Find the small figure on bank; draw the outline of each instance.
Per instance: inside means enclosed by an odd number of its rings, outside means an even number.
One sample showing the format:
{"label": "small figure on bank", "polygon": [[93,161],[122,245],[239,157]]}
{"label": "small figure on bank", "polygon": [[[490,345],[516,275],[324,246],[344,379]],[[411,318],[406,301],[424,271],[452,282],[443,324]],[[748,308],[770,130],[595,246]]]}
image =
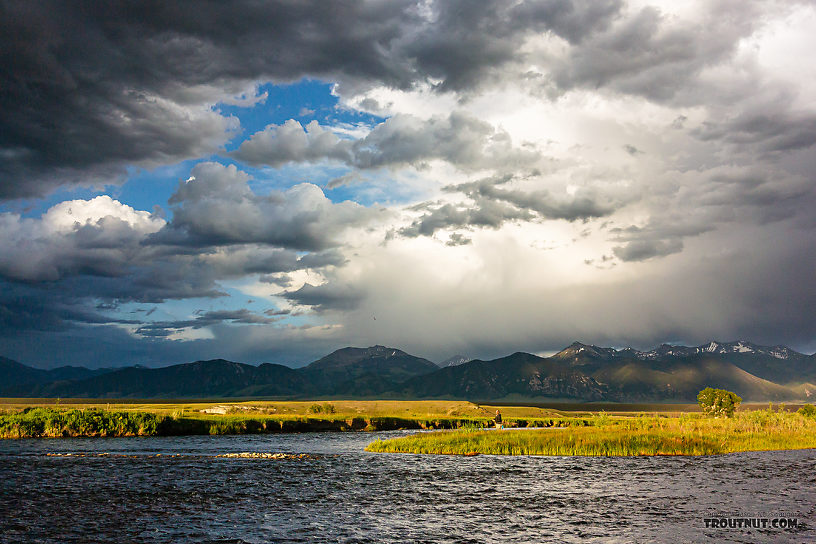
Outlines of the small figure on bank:
{"label": "small figure on bank", "polygon": [[502,421],[502,417],[500,412],[497,408],[496,413],[494,420],[495,420],[495,425],[497,429],[501,429],[503,428]]}

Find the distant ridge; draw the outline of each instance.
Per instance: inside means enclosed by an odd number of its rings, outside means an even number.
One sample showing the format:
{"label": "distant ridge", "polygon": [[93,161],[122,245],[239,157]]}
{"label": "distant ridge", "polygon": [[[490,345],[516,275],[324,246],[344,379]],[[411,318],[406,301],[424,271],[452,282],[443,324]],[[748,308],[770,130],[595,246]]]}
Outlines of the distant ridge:
{"label": "distant ridge", "polygon": [[403,391],[407,396],[430,397],[458,397],[474,399],[498,399],[510,396],[531,397],[547,397],[556,399],[589,400],[603,400],[608,398],[608,388],[566,364],[553,358],[543,358],[528,353],[518,352],[509,356],[489,361],[473,360],[461,365],[443,368],[431,375],[412,379],[406,383]]}
{"label": "distant ridge", "polygon": [[393,388],[395,383],[400,383],[408,379],[436,371],[439,367],[430,361],[406,353],[398,349],[376,345],[368,348],[359,348],[349,347],[338,350],[304,367],[301,372],[311,384],[314,392],[321,395],[347,395],[366,396],[380,394]]}
{"label": "distant ridge", "polygon": [[133,367],[93,370],[75,366],[43,371],[0,356],[0,395],[20,397],[159,398],[234,397],[313,398],[454,398],[476,400],[526,399],[568,401],[653,402],[693,402],[698,391],[707,386],[733,390],[747,401],[804,401],[816,399],[816,355],[801,354],[785,346],[761,346],[744,340],[732,342],[712,341],[697,347],[662,345],[649,351],[603,347],[575,342],[549,358],[521,352],[491,360],[470,360],[460,355],[442,362],[443,367],[395,348],[377,345],[366,348],[344,347],[299,369],[267,363],[256,366],[218,359],[153,368]]}
{"label": "distant ridge", "polygon": [[783,384],[809,382],[816,382],[816,355],[805,355],[783,345],[769,346],[762,346],[743,340],[729,342],[712,341],[696,347],[664,344],[650,351],[639,351],[629,348],[618,350],[575,342],[552,357],[570,362],[574,365],[587,366],[597,365],[602,362],[608,363],[618,360],[632,359],[662,363],[697,357],[716,357],[724,359],[761,378]]}
{"label": "distant ridge", "polygon": [[13,392],[16,388],[24,392],[36,387],[57,382],[83,379],[104,374],[116,370],[111,368],[95,369],[88,369],[83,367],[65,366],[47,370],[30,367],[8,358],[0,357],[0,391],[4,390]]}

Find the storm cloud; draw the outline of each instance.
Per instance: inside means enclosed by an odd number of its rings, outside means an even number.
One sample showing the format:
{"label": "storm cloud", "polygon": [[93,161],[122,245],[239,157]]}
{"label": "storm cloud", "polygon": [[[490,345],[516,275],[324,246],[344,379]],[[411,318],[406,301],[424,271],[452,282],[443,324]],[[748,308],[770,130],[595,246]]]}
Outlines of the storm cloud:
{"label": "storm cloud", "polygon": [[[225,322],[240,324],[269,324],[277,320],[252,314],[247,310],[209,311],[191,320],[144,323],[134,317],[124,318],[117,311],[120,304],[131,302],[160,304],[169,300],[226,298],[221,281],[255,275],[280,274],[342,266],[347,260],[331,241],[345,226],[365,221],[366,210],[355,204],[336,213],[317,187],[302,192],[291,191],[286,195],[257,197],[246,185],[247,176],[233,167],[204,162],[192,171],[199,179],[183,182],[170,202],[207,207],[190,233],[184,210],[178,210],[170,223],[156,214],[132,208],[104,195],[87,200],[64,201],[53,206],[39,218],[27,218],[15,213],[0,213],[0,240],[5,250],[0,256],[0,280],[4,286],[0,302],[0,335],[16,334],[21,330],[64,331],[83,325],[134,325],[135,334],[146,336],[165,336],[185,328],[199,329]],[[236,216],[238,236],[222,234],[232,223],[211,212],[217,208],[222,213]],[[253,208],[266,219],[259,225],[246,216]],[[292,204],[300,197],[313,199],[299,210]],[[302,245],[323,250],[311,252],[303,249]],[[274,234],[261,234],[273,224]],[[318,213],[320,204],[325,207],[325,214]],[[286,213],[283,220],[274,216]],[[180,252],[175,244],[184,245]]]}
{"label": "storm cloud", "polygon": [[115,2],[0,2],[0,337],[7,357],[58,365],[63,350],[69,362],[157,364],[212,357],[300,364],[344,345],[390,344],[439,361],[457,352],[477,357],[559,349],[574,340],[647,348],[667,340],[691,344],[739,338],[816,350],[812,263],[816,257],[816,70],[812,62],[816,8],[804,2],[629,2],[618,0],[319,2]]}
{"label": "storm cloud", "polygon": [[439,230],[474,227],[479,228],[486,227],[496,229],[509,221],[540,221],[549,220],[584,221],[609,215],[627,203],[597,195],[591,190],[585,190],[580,193],[556,197],[545,190],[534,190],[530,191],[502,187],[514,180],[512,174],[443,188],[450,193],[462,193],[469,198],[468,202],[455,204],[447,203],[439,205],[430,202],[416,208],[426,212],[408,226],[400,229],[399,233],[406,237],[430,236]]}
{"label": "storm cloud", "polygon": [[279,320],[274,317],[266,317],[254,313],[244,308],[237,310],[225,310],[204,312],[192,319],[180,321],[157,321],[139,326],[134,332],[139,335],[149,337],[166,337],[177,331],[184,329],[199,329],[227,322],[239,324],[270,324]]}
{"label": "storm cloud", "polygon": [[320,285],[314,285],[307,283],[295,291],[286,292],[282,296],[299,305],[309,306],[318,311],[331,310],[348,310],[356,308],[365,296],[365,291],[361,289],[347,285],[332,283]]}
{"label": "storm cloud", "polygon": [[240,99],[253,101],[253,89],[258,81],[292,82],[308,76],[339,82],[346,93],[380,85],[404,90],[434,80],[440,90],[463,90],[484,79],[498,75],[504,65],[518,63],[518,48],[531,32],[550,32],[574,41],[605,26],[620,8],[618,2],[546,2],[536,5],[514,5],[501,2],[443,2],[426,9],[412,1],[338,3],[328,7],[323,2],[231,2],[202,4],[195,7],[163,2],[108,1],[103,10],[90,3],[72,7],[59,2],[5,3],[1,20],[0,121],[2,125],[0,197],[36,196],[61,184],[122,181],[128,164],[149,167],[215,153],[239,127],[237,120],[220,114],[214,104]]}

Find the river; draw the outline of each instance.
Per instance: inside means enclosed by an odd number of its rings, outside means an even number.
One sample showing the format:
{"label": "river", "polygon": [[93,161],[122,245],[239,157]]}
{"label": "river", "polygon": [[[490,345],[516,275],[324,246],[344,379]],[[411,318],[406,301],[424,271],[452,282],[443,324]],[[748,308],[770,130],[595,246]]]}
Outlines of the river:
{"label": "river", "polygon": [[[374,439],[406,434],[392,433],[313,433],[278,435],[104,439],[5,440],[0,442],[0,543],[168,542],[249,543],[339,542],[697,542],[816,542],[816,450],[742,453],[708,457],[591,458],[478,456],[464,457],[365,453],[364,446]],[[705,528],[705,519],[724,517],[797,518],[796,529]],[[215,457],[238,452],[309,454],[306,458],[258,459]]]}

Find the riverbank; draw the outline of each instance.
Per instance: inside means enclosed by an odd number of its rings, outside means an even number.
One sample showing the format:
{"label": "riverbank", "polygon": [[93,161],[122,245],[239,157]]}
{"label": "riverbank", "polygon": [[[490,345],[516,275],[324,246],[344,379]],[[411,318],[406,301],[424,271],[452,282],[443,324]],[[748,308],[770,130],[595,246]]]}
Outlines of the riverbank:
{"label": "riverbank", "polygon": [[[491,424],[496,408],[459,401],[325,401],[311,402],[178,403],[136,404],[90,402],[66,406],[29,406],[7,403],[0,417],[0,438],[24,438],[158,436],[283,433],[323,431],[363,431],[482,428]],[[564,416],[556,412],[532,407],[508,407],[502,411],[507,414],[508,424],[515,426],[553,426],[589,423],[587,419]]]}
{"label": "riverbank", "polygon": [[463,455],[489,454],[502,455],[607,456],[704,455],[711,455],[745,451],[783,450],[816,448],[816,418],[784,411],[759,410],[739,413],[733,418],[714,419],[697,414],[688,414],[678,417],[656,417],[650,416],[616,417],[600,414],[592,418],[589,425],[558,429],[489,432],[485,431],[468,432],[458,431],[418,435],[372,442],[366,449],[372,452]]}
{"label": "riverbank", "polygon": [[182,416],[165,415],[142,412],[107,411],[98,409],[70,410],[58,410],[43,408],[37,408],[14,414],[0,415],[0,438],[108,437],[206,435],[282,433],[326,431],[371,431],[405,429],[454,429],[466,425],[479,423],[471,419],[453,418],[420,419],[393,417],[354,417],[349,419],[324,417],[263,417],[248,415],[221,415],[195,414]]}

